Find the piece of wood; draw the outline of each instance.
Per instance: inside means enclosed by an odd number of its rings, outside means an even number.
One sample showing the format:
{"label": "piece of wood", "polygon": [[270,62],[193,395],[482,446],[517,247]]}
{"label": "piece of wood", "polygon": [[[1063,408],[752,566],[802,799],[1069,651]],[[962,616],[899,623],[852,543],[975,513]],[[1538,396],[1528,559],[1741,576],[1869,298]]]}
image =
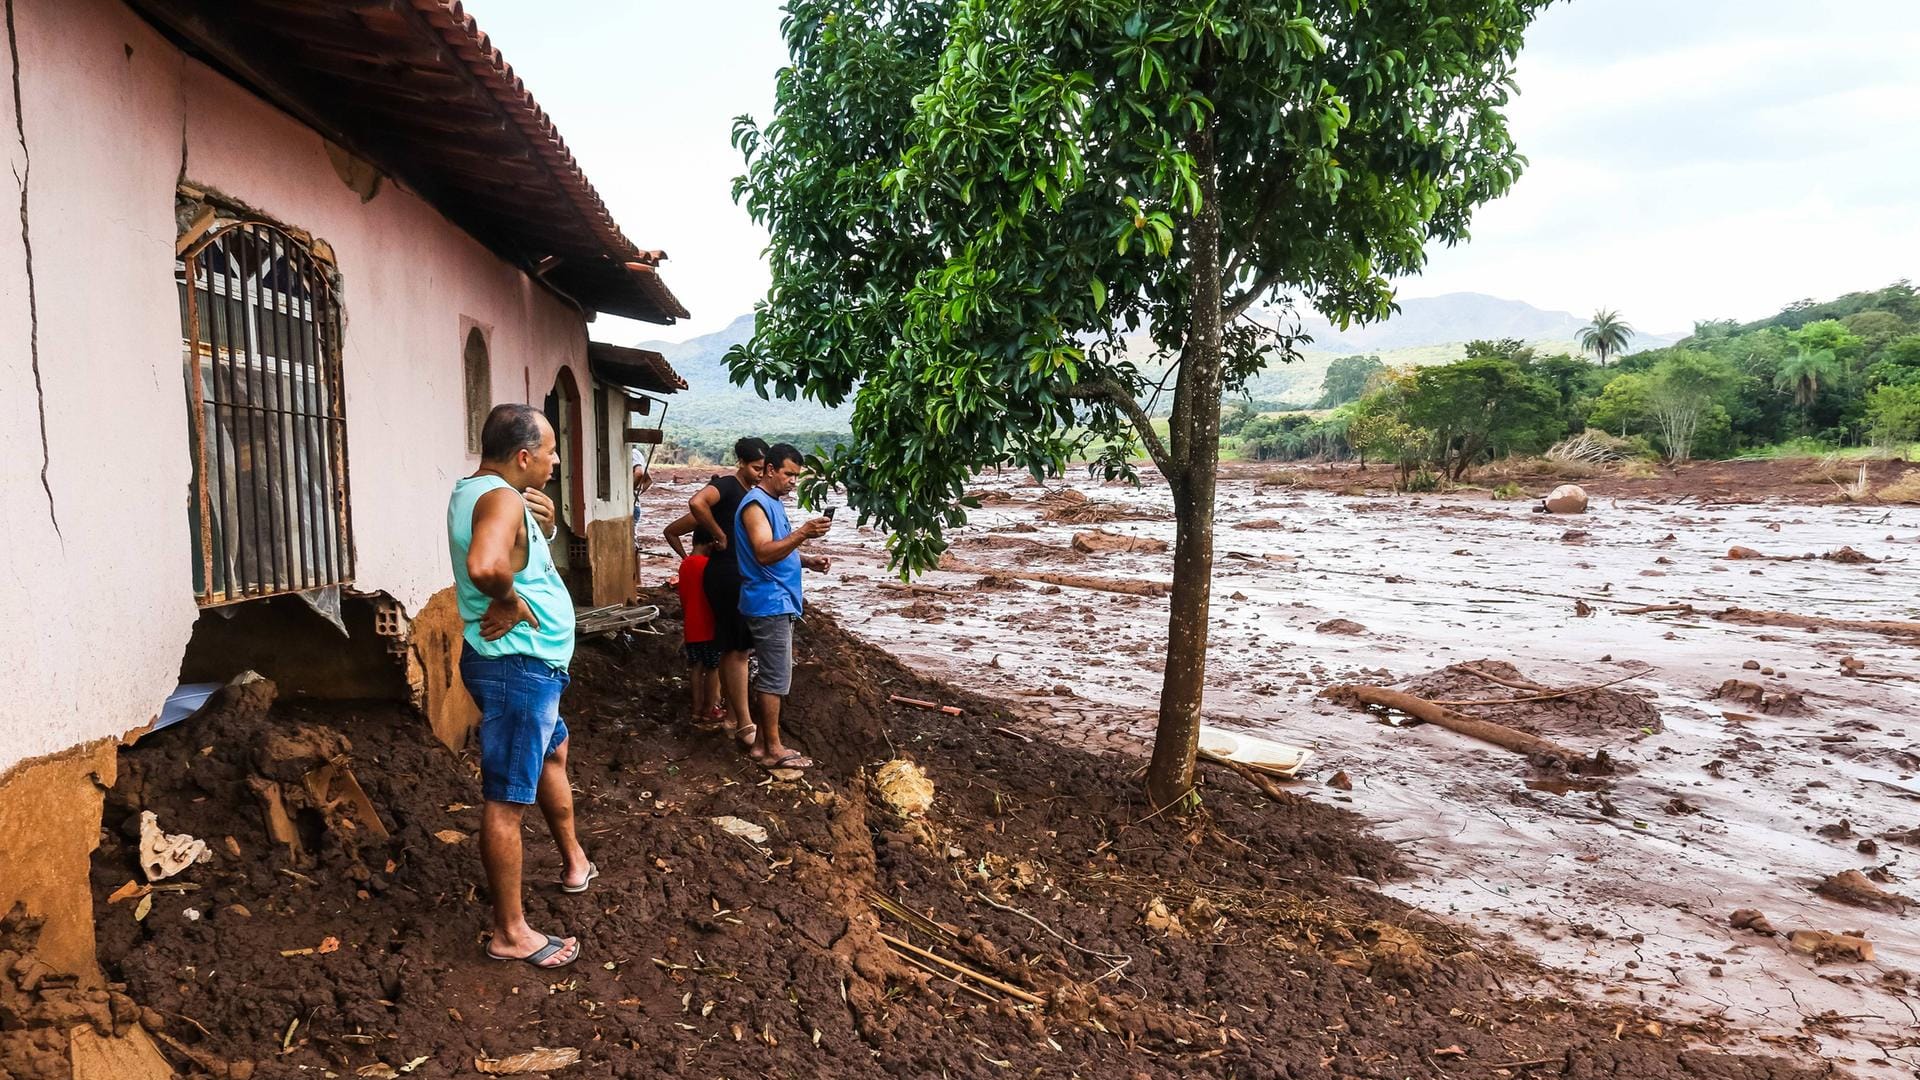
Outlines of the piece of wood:
{"label": "piece of wood", "polygon": [[1005,735],[1019,740],[1025,743],[1030,743],[1034,741],[1032,737],[1006,727],[994,727],[993,730],[997,733]]}
{"label": "piece of wood", "polygon": [[888,944],[896,948],[941,965],[1016,999],[1032,1005],[1044,1005],[1044,999],[1028,991],[980,973],[939,955],[881,932],[879,936]]}
{"label": "piece of wood", "polygon": [[1668,612],[1693,614],[1695,609],[1691,604],[1658,604],[1654,605],[1644,605],[1620,610],[1617,614],[1628,615],[1633,615]]}
{"label": "piece of wood", "polygon": [[1204,750],[1198,750],[1196,754],[1197,758],[1228,769],[1252,785],[1258,790],[1277,802],[1291,802],[1291,796],[1268,777],[1249,767]]}
{"label": "piece of wood", "polygon": [[906,592],[911,594],[950,597],[954,595],[952,591],[938,587],[885,579],[873,581],[875,587],[890,591]]}
{"label": "piece of wood", "polygon": [[1777,626],[1805,629],[1824,629],[1876,634],[1911,641],[1920,641],[1920,622],[1888,620],[1864,620],[1833,618],[1773,611],[1731,607],[1711,615],[1715,620],[1746,625]]}
{"label": "piece of wood", "polygon": [[1506,725],[1471,717],[1405,692],[1365,685],[1339,685],[1322,691],[1321,696],[1334,701],[1396,710],[1421,720],[1537,760],[1555,762],[1574,772],[1591,761],[1589,757],[1565,746],[1517,730]]}
{"label": "piece of wood", "polygon": [[1536,692],[1552,692],[1553,688],[1521,679],[1508,680],[1471,665],[1461,664],[1457,668],[1464,673],[1510,688]]}
{"label": "piece of wood", "polygon": [[991,575],[1075,588],[1157,598],[1170,595],[1171,583],[1148,579],[1114,579],[1083,575],[985,567],[943,557],[938,568],[946,572]]}
{"label": "piece of wood", "polygon": [[1511,704],[1552,700],[1573,696],[1606,688],[1642,676],[1653,670],[1651,668],[1636,672],[1599,684],[1566,690],[1502,699],[1489,699],[1442,701],[1433,701],[1429,704],[1447,707]]}
{"label": "piece of wood", "polygon": [[931,711],[937,711],[948,715],[957,716],[963,715],[963,711],[959,708],[921,699],[913,698],[895,694],[888,697],[890,702],[909,705]]}

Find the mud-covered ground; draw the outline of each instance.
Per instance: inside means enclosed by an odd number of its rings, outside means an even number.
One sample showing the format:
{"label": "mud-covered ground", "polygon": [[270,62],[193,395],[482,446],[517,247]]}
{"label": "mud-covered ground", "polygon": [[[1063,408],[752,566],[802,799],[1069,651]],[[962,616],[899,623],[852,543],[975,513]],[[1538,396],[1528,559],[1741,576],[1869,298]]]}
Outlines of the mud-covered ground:
{"label": "mud-covered ground", "polygon": [[[1813,891],[1828,876],[1858,870],[1879,889],[1920,900],[1920,637],[1908,631],[1793,625],[1804,617],[1890,622],[1920,620],[1920,507],[1840,503],[1806,462],[1695,465],[1664,477],[1585,480],[1595,503],[1583,518],[1531,514],[1529,501],[1495,502],[1483,491],[1448,496],[1340,495],[1342,470],[1233,469],[1220,489],[1207,719],[1315,751],[1295,792],[1357,811],[1398,847],[1413,874],[1386,887],[1391,896],[1517,943],[1561,975],[1560,992],[1724,1027],[1737,1045],[1797,1052],[1865,1076],[1920,1076],[1920,906],[1846,904]],[[911,592],[890,586],[880,536],[840,524],[827,547],[838,565],[810,587],[852,630],[926,672],[1011,701],[1033,730],[1063,731],[1087,748],[1139,755],[1152,732],[1166,601],[1007,577],[1037,571],[1143,584],[1169,578],[1166,554],[1074,551],[1072,537],[1096,528],[1149,544],[1172,537],[1167,489],[1150,476],[1142,489],[1080,483],[1087,505],[1009,474],[981,480],[982,508],[952,546],[966,572],[933,572]],[[1518,692],[1440,669],[1478,661],[1510,663],[1525,680],[1565,689],[1629,678],[1608,691],[1517,710],[1477,710],[1585,752],[1606,749],[1618,768],[1612,778],[1569,784],[1542,777],[1515,755],[1434,727],[1397,727],[1317,697],[1336,683],[1386,684],[1449,700],[1493,699]],[[1863,933],[1875,950],[1870,963],[1800,953],[1786,939],[1798,929]],[[1738,910],[1759,909],[1780,934],[1764,937],[1729,923]],[[650,493],[663,506],[692,492],[692,479]],[[1778,559],[1728,559],[1735,545]],[[1873,479],[1883,483],[1903,466],[1879,463]],[[1632,612],[1672,603],[1692,610]],[[1343,771],[1351,791],[1325,783]]]}
{"label": "mud-covered ground", "polygon": [[[529,914],[536,927],[583,937],[584,959],[559,973],[484,960],[485,901],[474,844],[479,798],[471,760],[440,749],[417,718],[394,706],[272,703],[258,686],[125,751],[94,866],[102,964],[159,1031],[181,1071],[230,1077],[475,1076],[477,1065],[544,1047],[580,1051],[560,1077],[1634,1077],[1800,1078],[1826,1069],[1715,1051],[1716,1032],[1635,1000],[1571,1005],[1525,961],[1377,890],[1421,851],[1370,837],[1350,811],[1302,796],[1273,800],[1209,767],[1200,812],[1152,815],[1137,798],[1136,760],[1057,744],[989,698],[908,671],[819,612],[804,627],[790,732],[823,766],[800,779],[774,779],[684,723],[673,636],[584,647],[567,701],[581,834],[604,875],[582,897],[557,892],[558,861],[529,824]],[[139,875],[130,825],[145,809],[167,830],[207,839],[212,852],[145,900],[113,897]],[[297,784],[315,758],[343,755],[392,839],[380,840],[351,807],[301,804]],[[918,762],[936,787],[922,819],[898,815],[870,767],[900,756]],[[300,852],[270,838],[259,796],[273,784],[290,799]],[[907,942],[995,981],[992,985],[933,960],[916,966],[885,938]],[[894,693],[957,705],[959,717],[890,704]],[[729,815],[766,830],[764,838],[731,834],[713,819]]]}

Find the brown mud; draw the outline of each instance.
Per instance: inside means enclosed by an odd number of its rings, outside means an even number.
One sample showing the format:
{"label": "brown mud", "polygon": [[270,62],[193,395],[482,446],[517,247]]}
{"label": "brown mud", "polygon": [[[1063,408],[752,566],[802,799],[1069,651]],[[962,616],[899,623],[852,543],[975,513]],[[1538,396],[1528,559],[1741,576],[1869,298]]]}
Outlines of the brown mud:
{"label": "brown mud", "polygon": [[[474,1075],[476,1062],[548,1047],[580,1050],[564,1077],[1635,1077],[1797,1078],[1824,1074],[1781,1059],[1724,1055],[1699,1041],[1716,1033],[1629,1005],[1577,1005],[1543,994],[1531,963],[1385,896],[1368,883],[1404,874],[1401,857],[1349,812],[1293,796],[1276,803],[1227,773],[1204,770],[1203,808],[1182,818],[1141,805],[1135,758],[1091,753],[1019,732],[1003,704],[917,675],[816,612],[804,623],[788,729],[822,767],[794,781],[775,780],[684,725],[675,632],[583,647],[566,701],[581,837],[604,875],[581,897],[557,892],[557,862],[535,823],[528,826],[528,914],[535,927],[582,936],[584,959],[559,973],[484,960],[485,899],[475,847],[479,796],[472,760],[447,753],[418,718],[393,705],[309,705],[234,694],[208,717],[154,734],[124,752],[94,868],[102,966],[166,1037],[182,1074],[261,1077]],[[332,736],[391,838],[322,805],[294,815],[303,856],[270,838],[255,791],[274,735]],[[168,831],[207,839],[213,856],[171,880],[195,889],[154,893],[146,911],[109,897],[139,875],[134,826],[145,809]],[[868,789],[867,767],[899,755],[917,762],[937,788],[927,816],[904,820]],[[988,977],[1003,990],[929,960],[916,967],[890,937]],[[893,694],[961,707],[959,718],[888,702]],[[765,844],[718,827],[728,815],[767,829]]]}

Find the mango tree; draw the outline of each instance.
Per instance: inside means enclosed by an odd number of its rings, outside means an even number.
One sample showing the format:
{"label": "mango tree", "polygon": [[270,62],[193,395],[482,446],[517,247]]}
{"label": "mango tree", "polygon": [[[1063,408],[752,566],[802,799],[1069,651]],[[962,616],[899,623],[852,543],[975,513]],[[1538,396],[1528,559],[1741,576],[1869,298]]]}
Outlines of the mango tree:
{"label": "mango tree", "polygon": [[[1522,32],[1548,0],[794,0],[783,23],[792,63],[778,75],[775,113],[763,127],[742,117],[734,136],[748,163],[735,195],[768,230],[772,284],[750,340],[728,354],[733,377],[770,395],[852,405],[852,441],[818,464],[862,517],[887,529],[895,567],[910,573],[936,564],[948,531],[965,522],[967,485],[981,467],[1012,463],[1047,477],[1085,453],[1106,478],[1129,477],[1141,450],[1169,482],[1177,521],[1167,656],[1148,796],[1162,806],[1190,792],[1205,672],[1221,400],[1267,364],[1291,359],[1300,337],[1287,312],[1304,302],[1342,325],[1390,314],[1394,279],[1420,269],[1427,244],[1464,239],[1473,209],[1508,190],[1523,167],[1503,118]],[[1163,398],[1171,409],[1164,437],[1150,418]]]}

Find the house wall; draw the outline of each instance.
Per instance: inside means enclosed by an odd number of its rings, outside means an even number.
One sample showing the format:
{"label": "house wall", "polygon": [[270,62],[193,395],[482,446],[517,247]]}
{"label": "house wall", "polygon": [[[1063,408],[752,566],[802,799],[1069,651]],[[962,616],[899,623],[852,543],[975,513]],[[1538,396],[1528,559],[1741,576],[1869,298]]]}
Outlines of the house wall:
{"label": "house wall", "polygon": [[[25,226],[0,225],[0,498],[9,508],[0,608],[15,629],[0,663],[0,823],[62,777],[96,817],[82,829],[44,841],[10,828],[0,835],[0,867],[67,864],[98,825],[97,744],[145,726],[174,686],[195,616],[189,537],[190,445],[174,262],[176,184],[183,180],[242,202],[330,244],[342,278],[343,360],[357,589],[387,593],[439,631],[416,636],[415,648],[455,649],[444,528],[445,492],[477,463],[466,451],[462,351],[470,325],[488,328],[494,401],[540,401],[564,364],[588,387],[583,314],[502,261],[391,179],[367,202],[341,178],[319,136],[174,48],[117,0],[17,0],[14,15],[20,126],[1,124],[10,167],[26,183]],[[472,720],[464,694],[442,677],[426,680],[436,732],[457,745]],[[625,520],[631,497],[620,482],[611,500],[595,500],[589,479],[589,518]],[[0,874],[0,911],[24,896],[18,873]],[[446,673],[451,657],[417,655],[416,668]],[[81,921],[91,941],[90,908],[39,913]],[[42,842],[61,847],[41,858],[21,847]]]}

